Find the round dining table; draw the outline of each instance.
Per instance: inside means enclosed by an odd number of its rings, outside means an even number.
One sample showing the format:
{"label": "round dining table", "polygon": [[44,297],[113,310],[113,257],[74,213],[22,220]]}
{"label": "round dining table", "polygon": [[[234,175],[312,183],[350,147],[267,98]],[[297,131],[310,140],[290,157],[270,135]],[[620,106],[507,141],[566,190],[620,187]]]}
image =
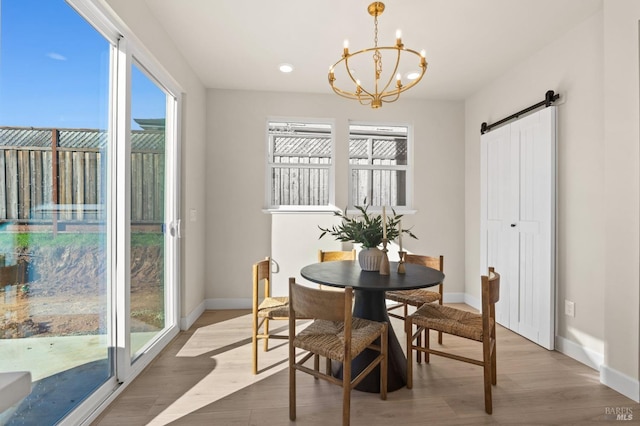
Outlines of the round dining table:
{"label": "round dining table", "polygon": [[[397,273],[398,262],[390,262],[390,275],[382,275],[377,271],[365,271],[361,269],[357,261],[331,261],[311,264],[302,268],[300,272],[302,277],[312,282],[328,286],[345,288],[349,286],[353,288],[355,296],[353,316],[376,321],[382,321],[391,324],[386,307],[385,291],[407,290],[435,286],[444,280],[444,274],[439,270],[415,264],[405,263],[405,274]],[[406,362],[406,357],[392,327],[390,325],[388,339],[389,346],[388,365],[388,391],[393,391],[405,386],[407,377]],[[371,373],[355,387],[359,390],[369,392],[380,392],[380,372],[377,366],[375,371]],[[352,360],[352,376],[356,377],[376,356],[376,352],[372,350],[367,350]],[[341,376],[341,366],[334,371],[336,376]]]}

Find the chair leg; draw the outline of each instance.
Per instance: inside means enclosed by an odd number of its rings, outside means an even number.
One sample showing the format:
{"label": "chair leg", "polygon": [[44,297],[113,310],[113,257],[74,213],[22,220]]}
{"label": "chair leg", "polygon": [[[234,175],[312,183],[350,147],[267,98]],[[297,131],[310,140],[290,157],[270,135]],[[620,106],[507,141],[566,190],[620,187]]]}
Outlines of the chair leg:
{"label": "chair leg", "polygon": [[263,328],[265,337],[264,338],[264,351],[266,352],[268,351],[269,327],[269,319],[267,318],[265,318]]}
{"label": "chair leg", "polygon": [[252,345],[252,356],[253,370],[253,374],[256,375],[258,366],[257,365],[257,332],[258,334],[257,316],[255,315],[254,314],[253,321]]}
{"label": "chair leg", "polygon": [[426,350],[424,353],[425,364],[430,362],[430,355],[428,351],[430,348],[430,329],[426,328],[424,330],[425,341],[425,345],[424,346]]}
{"label": "chair leg", "polygon": [[[419,365],[422,361],[422,351],[416,350],[416,361]],[[422,347],[422,335],[420,334],[418,334],[416,341],[416,346],[421,347]]]}
{"label": "chair leg", "polygon": [[[318,372],[319,371],[320,357],[318,354],[314,354],[314,371]],[[314,380],[318,380],[318,377],[314,376]]]}
{"label": "chair leg", "polygon": [[438,333],[438,342],[441,346],[442,344],[442,338],[443,334],[440,330]]}
{"label": "chair leg", "polygon": [[495,381],[493,376],[494,364],[494,351],[492,351],[492,336],[486,336],[483,341],[483,358],[484,386],[485,406],[485,410],[488,414],[492,414],[492,385]]}
{"label": "chair leg", "polygon": [[296,376],[295,378],[296,371],[294,367],[295,359],[295,349],[290,348],[289,353],[289,410],[290,420],[296,420]]}
{"label": "chair leg", "polygon": [[327,375],[331,375],[332,373],[332,364],[331,359],[327,357],[326,360],[325,368],[325,372]]}
{"label": "chair leg", "polygon": [[[405,319],[406,350],[407,360],[407,388],[410,389],[412,388],[413,370],[413,340],[412,335],[413,327],[411,319]],[[416,351],[417,354],[420,351]]]}
{"label": "chair leg", "polygon": [[343,380],[342,384],[343,392],[343,426],[349,426],[350,422],[350,406],[351,384],[351,359],[346,359],[343,364]]}
{"label": "chair leg", "polygon": [[495,385],[497,384],[497,368],[495,340],[494,341],[494,345],[493,350],[491,356],[491,366],[492,384]]}
{"label": "chair leg", "polygon": [[380,391],[382,400],[387,400],[387,392],[388,384],[387,386],[388,378],[388,329],[385,329],[380,339],[381,341],[381,350],[383,357],[380,367],[381,378]]}
{"label": "chair leg", "polygon": [[491,372],[492,366],[491,368],[491,363],[489,359],[485,359],[484,366],[483,365],[484,371],[484,384],[485,406],[485,410],[487,414],[492,414],[492,388],[491,390],[493,380]]}

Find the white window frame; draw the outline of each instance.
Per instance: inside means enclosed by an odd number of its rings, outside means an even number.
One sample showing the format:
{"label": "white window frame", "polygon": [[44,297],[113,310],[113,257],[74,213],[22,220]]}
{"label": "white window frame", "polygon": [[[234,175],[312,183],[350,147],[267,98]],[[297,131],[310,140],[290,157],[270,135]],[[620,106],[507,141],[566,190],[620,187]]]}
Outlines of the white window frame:
{"label": "white window frame", "polygon": [[[401,206],[393,205],[388,206],[396,210],[405,213],[413,212],[413,169],[414,159],[413,126],[407,123],[380,123],[368,122],[350,121],[348,130],[349,140],[351,140],[352,126],[365,126],[381,128],[398,127],[403,127],[407,129],[406,137],[407,141],[407,165],[401,165],[351,164],[351,154],[347,148],[348,176],[348,202],[349,210],[355,210],[353,206],[363,204],[361,200],[353,200],[353,170],[394,170],[405,171],[406,178],[405,185],[405,195],[406,205]],[[381,210],[382,206],[372,205],[371,200],[367,199],[367,204],[371,205],[371,211],[377,211]],[[372,144],[368,149],[371,153]]]}
{"label": "white window frame", "polygon": [[[336,149],[335,136],[335,119],[330,119],[278,117],[269,117],[266,121],[265,130],[267,147],[266,148],[265,187],[265,204],[267,212],[300,212],[331,211],[335,211],[335,153]],[[276,168],[280,168],[287,167],[286,163],[275,163],[272,161],[273,157],[273,146],[272,139],[269,128],[271,123],[294,123],[298,126],[303,127],[306,125],[312,127],[319,124],[330,126],[330,150],[331,148],[330,161],[328,164],[322,164],[314,163],[310,164],[304,163],[295,163],[296,168],[321,168],[328,170],[328,203],[325,205],[287,205],[273,204],[271,198],[273,188],[272,171]]]}

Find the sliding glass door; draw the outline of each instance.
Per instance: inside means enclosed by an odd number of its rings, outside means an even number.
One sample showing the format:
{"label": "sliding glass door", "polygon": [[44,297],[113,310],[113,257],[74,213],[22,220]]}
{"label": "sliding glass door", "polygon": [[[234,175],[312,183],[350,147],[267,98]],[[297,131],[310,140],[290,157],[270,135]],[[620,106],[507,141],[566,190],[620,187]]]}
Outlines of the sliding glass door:
{"label": "sliding glass door", "polygon": [[178,331],[177,271],[179,226],[178,213],[178,93],[162,70],[102,15],[97,2],[82,0],[0,0],[0,172],[0,372],[29,371],[33,381],[32,392],[25,399],[0,413],[0,424],[54,424],[64,419],[69,424],[79,424],[121,385],[134,378]]}
{"label": "sliding glass door", "polygon": [[[130,249],[130,356],[134,362],[167,326],[167,297],[165,283],[165,222],[166,154],[166,118],[167,100],[172,100],[140,65],[133,63],[132,68],[131,102],[132,106],[130,170],[131,168],[131,210],[129,225],[131,234]],[[173,242],[169,234],[168,244]]]}

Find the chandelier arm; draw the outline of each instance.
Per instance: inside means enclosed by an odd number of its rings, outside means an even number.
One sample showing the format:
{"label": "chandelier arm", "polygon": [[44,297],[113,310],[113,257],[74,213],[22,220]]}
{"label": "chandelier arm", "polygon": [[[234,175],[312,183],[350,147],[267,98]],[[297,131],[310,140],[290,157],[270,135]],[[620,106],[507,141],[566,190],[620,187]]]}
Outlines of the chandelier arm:
{"label": "chandelier arm", "polygon": [[[332,76],[332,73],[340,63],[345,62],[345,68],[349,77],[352,81],[357,87],[357,80],[352,74],[349,68],[348,63],[348,58],[349,58],[373,49],[365,49],[343,57],[339,60],[330,68],[329,75],[329,82],[334,92],[339,95],[349,99],[361,100],[361,95],[358,95],[357,92],[352,92],[347,90],[341,89],[334,84],[335,77]],[[373,95],[361,86],[359,86],[362,92],[369,96],[373,98]],[[365,105],[369,105],[369,103]]]}
{"label": "chandelier arm", "polygon": [[389,95],[392,95],[397,92],[398,95],[403,92],[413,87],[419,83],[423,77],[426,72],[427,66],[426,61],[422,62],[422,55],[415,51],[410,49],[404,49],[407,51],[412,53],[421,58],[421,62],[419,66],[421,68],[421,72],[419,76],[406,85],[402,86],[402,88],[398,91],[391,92],[387,94],[384,94],[383,98],[385,98]]}
{"label": "chandelier arm", "polygon": [[353,92],[351,92],[341,89],[334,84],[335,79],[334,72],[336,68],[341,62],[345,61],[346,57],[344,57],[338,61],[330,68],[328,77],[329,83],[333,91],[337,94],[348,99],[358,100],[358,96]]}
{"label": "chandelier arm", "polygon": [[404,90],[400,90],[397,88],[391,91],[387,92],[386,91],[394,80],[396,76],[400,61],[401,55],[402,50],[395,47],[384,47],[381,49],[390,50],[397,50],[397,56],[395,66],[393,71],[390,75],[388,80],[384,87],[379,93],[381,99],[383,99],[390,95],[397,93],[398,95]]}
{"label": "chandelier arm", "polygon": [[[344,61],[346,70],[349,77],[356,86],[356,88],[360,88],[361,92],[363,92],[370,96],[371,96],[371,93],[370,93],[360,85],[358,85],[357,80],[358,79],[354,77],[348,64],[348,59],[362,52],[363,51],[359,51],[352,54],[345,56],[342,60]],[[359,101],[361,97],[361,95],[359,95],[357,89],[354,93],[354,94]]]}

